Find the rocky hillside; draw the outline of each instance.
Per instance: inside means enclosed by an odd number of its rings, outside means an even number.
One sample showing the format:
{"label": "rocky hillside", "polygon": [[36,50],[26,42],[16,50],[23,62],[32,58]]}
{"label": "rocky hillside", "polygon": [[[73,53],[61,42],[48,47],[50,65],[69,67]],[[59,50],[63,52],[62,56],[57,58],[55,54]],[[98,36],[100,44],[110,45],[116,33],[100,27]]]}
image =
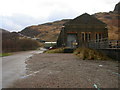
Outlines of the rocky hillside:
{"label": "rocky hillside", "polygon": [[107,13],[105,12],[103,13],[98,13],[94,14],[95,17],[107,24],[108,29],[108,33],[109,39],[112,39],[117,40],[115,39],[119,40],[118,39],[120,40],[119,36],[120,34],[120,28],[119,30],[120,26],[119,27],[120,19],[120,14],[115,13],[111,12]]}
{"label": "rocky hillside", "polygon": [[[40,40],[49,41],[56,41],[61,29],[63,24],[69,21],[71,19],[67,19],[65,20],[57,21],[49,23],[47,23],[39,25],[31,26],[27,27],[23,30],[20,33],[27,36],[32,37],[40,38]],[[114,40],[119,39],[120,41],[120,28],[119,30],[120,26],[119,27],[120,20],[120,2],[117,4],[116,5],[114,9],[114,11],[106,12],[102,12],[94,14],[93,16],[97,18],[107,24],[108,30],[109,39]]]}
{"label": "rocky hillside", "polygon": [[22,34],[27,36],[32,37],[40,38],[40,40],[49,41],[56,41],[62,27],[64,23],[68,22],[70,20],[68,19],[65,20],[57,21],[49,23],[47,23],[39,25],[31,26],[27,27],[23,30],[20,32]]}
{"label": "rocky hillside", "polygon": [[94,14],[95,17],[107,24],[108,30],[109,39],[113,39],[117,40],[115,39],[120,40],[120,1],[119,3],[115,5],[114,11],[106,12],[102,13],[98,13]]}
{"label": "rocky hillside", "polygon": [[0,28],[0,34],[3,33],[11,33],[8,31]]}
{"label": "rocky hillside", "polygon": [[2,40],[5,40],[12,39],[16,38],[20,36],[17,32],[10,32],[6,30],[0,28],[0,34],[2,34]]}
{"label": "rocky hillside", "polygon": [[117,13],[119,13],[120,15],[120,2],[117,4],[116,5],[114,9],[114,12]]}

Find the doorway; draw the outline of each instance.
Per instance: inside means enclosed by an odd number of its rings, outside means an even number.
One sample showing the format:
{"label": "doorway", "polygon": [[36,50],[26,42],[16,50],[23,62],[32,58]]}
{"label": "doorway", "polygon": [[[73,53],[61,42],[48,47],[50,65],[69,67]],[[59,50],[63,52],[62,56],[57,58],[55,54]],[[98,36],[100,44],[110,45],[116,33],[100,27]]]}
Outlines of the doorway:
{"label": "doorway", "polygon": [[76,48],[77,39],[77,35],[75,34],[68,34],[67,37],[67,47],[72,48]]}

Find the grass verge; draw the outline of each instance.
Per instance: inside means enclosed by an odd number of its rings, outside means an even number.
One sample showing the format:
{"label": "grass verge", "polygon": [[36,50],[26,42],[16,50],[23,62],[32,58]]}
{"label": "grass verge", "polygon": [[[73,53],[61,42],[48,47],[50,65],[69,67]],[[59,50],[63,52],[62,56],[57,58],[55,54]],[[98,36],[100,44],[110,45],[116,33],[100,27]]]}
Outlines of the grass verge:
{"label": "grass verge", "polygon": [[2,57],[12,55],[11,53],[0,53],[0,57]]}

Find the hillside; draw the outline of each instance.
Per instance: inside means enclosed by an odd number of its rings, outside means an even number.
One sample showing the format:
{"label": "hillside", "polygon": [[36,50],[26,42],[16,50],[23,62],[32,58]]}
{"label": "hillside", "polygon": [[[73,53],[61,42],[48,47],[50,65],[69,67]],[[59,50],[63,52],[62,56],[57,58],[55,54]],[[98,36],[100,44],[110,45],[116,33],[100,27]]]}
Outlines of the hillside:
{"label": "hillside", "polygon": [[114,40],[112,39],[117,40],[115,39],[119,40],[118,39],[120,40],[119,36],[120,34],[119,35],[120,32],[120,28],[119,30],[120,26],[119,27],[120,19],[120,14],[112,12],[106,13],[108,12],[103,12],[105,13],[98,13],[94,14],[95,17],[107,24],[108,29],[108,33],[109,39]]}
{"label": "hillside", "polygon": [[9,31],[5,30],[0,28],[0,33],[11,33]]}
{"label": "hillside", "polygon": [[[59,21],[56,21],[52,23],[51,21],[51,23],[47,23],[39,25],[26,27],[25,29],[20,32],[22,34],[27,36],[40,38],[41,40],[48,41],[56,41],[61,29],[63,24],[69,21],[70,20],[63,20]],[[120,14],[115,13],[111,12],[101,12],[103,13],[99,12],[101,13],[97,13],[93,15],[95,17],[107,24],[108,30],[109,39],[114,40],[112,39],[117,40],[115,39],[119,40],[118,39],[120,40],[119,35],[118,35],[120,32],[120,30],[118,30],[118,21],[120,24]]]}
{"label": "hillside", "polygon": [[119,40],[120,40],[120,36],[119,38],[120,34],[120,24],[119,26],[120,20],[120,2],[116,4],[114,10],[109,12],[99,13],[94,14],[95,17],[107,24],[108,30],[109,39],[115,39],[116,41],[116,39]]}
{"label": "hillside", "polygon": [[120,1],[119,3],[115,5],[114,11],[115,13],[119,13],[120,15]]}
{"label": "hillside", "polygon": [[0,29],[0,34],[2,34],[2,42],[1,40],[2,44],[2,49],[1,49],[3,53],[14,52],[18,51],[33,50],[38,49],[36,48],[40,47],[40,44],[35,40],[29,39],[22,37],[24,38],[19,38],[23,36],[20,36],[20,34],[16,32],[10,32],[6,30],[2,29]]}
{"label": "hillside", "polygon": [[14,39],[20,36],[17,32],[10,32],[4,29],[1,29],[0,27],[0,34],[2,34],[2,40]]}
{"label": "hillside", "polygon": [[64,23],[68,22],[70,20],[68,19],[64,20],[63,20],[52,22],[39,25],[31,26],[27,27],[23,30],[20,32],[22,34],[27,36],[32,37],[40,38],[40,40],[49,41],[56,41],[62,27]]}
{"label": "hillside", "polygon": [[[49,41],[56,41],[60,32],[61,29],[63,25],[64,24],[70,20],[71,19],[67,19],[65,20],[57,21],[49,23],[42,24],[40,25],[36,25],[27,27],[23,30],[20,33],[26,36],[40,38],[40,40]],[[108,35],[110,40],[120,40],[120,28],[119,30],[120,24],[119,26],[120,20],[120,1],[119,3],[115,5],[114,11],[106,12],[102,12],[93,14],[93,16],[107,24],[108,30]]]}

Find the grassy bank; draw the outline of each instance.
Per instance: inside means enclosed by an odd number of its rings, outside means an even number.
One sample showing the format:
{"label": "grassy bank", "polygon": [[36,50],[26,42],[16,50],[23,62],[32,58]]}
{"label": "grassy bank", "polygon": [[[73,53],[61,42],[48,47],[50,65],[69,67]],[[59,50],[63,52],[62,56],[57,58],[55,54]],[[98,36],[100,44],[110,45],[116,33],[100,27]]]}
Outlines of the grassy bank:
{"label": "grassy bank", "polygon": [[2,49],[3,53],[13,52],[22,51],[35,50],[40,47],[40,46],[39,42],[35,41],[36,40],[26,39],[4,39],[6,40],[2,40]]}
{"label": "grassy bank", "polygon": [[0,57],[2,57],[12,55],[11,53],[0,53]]}
{"label": "grassy bank", "polygon": [[78,56],[80,59],[87,60],[112,60],[110,58],[103,54],[93,49],[85,48],[77,48],[74,52],[74,54]]}

